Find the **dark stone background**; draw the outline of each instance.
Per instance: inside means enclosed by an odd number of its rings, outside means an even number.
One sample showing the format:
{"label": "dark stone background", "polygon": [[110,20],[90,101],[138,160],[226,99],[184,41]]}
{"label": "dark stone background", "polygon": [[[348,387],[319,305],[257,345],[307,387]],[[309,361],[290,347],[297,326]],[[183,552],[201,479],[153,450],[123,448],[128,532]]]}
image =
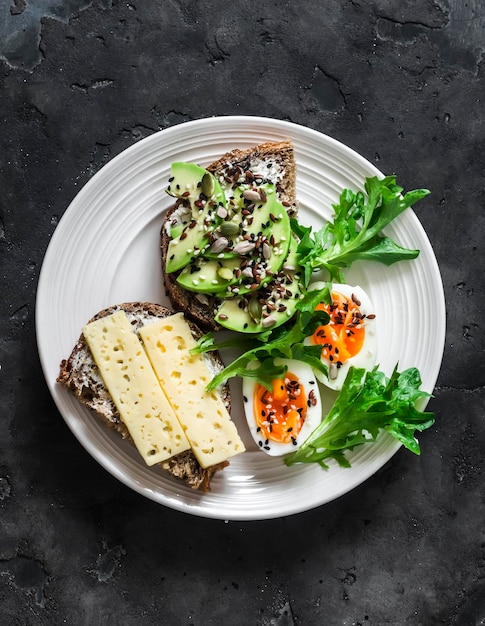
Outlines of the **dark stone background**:
{"label": "dark stone background", "polygon": [[[155,0],[109,1],[1,0],[0,5],[0,183],[1,317],[0,350],[0,624],[241,625],[476,625],[485,623],[484,383],[483,260],[485,166],[483,152],[485,16],[480,0],[365,0],[289,1]],[[441,268],[448,306],[448,329],[444,362],[430,407],[437,414],[436,426],[421,435],[421,458],[401,450],[381,471],[354,491],[313,511],[274,521],[241,523],[199,519],[161,507],[125,488],[96,464],[72,436],[52,402],[39,365],[34,330],[35,291],[43,256],[59,219],[77,192],[104,163],[138,140],[158,130],[191,119],[224,114],[255,114],[290,120],[314,128],[348,144],[408,188],[427,186],[433,193],[415,209],[432,241]]]}

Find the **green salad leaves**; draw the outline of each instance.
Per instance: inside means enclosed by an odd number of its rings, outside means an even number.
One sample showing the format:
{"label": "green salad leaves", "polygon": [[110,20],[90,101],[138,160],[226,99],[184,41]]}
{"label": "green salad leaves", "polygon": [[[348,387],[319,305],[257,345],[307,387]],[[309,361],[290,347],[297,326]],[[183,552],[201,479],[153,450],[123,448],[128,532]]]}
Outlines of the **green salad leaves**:
{"label": "green salad leaves", "polygon": [[419,444],[414,435],[415,431],[422,431],[434,424],[434,413],[420,411],[416,406],[419,401],[430,396],[427,392],[420,390],[421,378],[417,368],[410,368],[398,374],[397,367],[389,379],[376,368],[370,371],[358,368],[350,368],[343,386],[333,406],[325,418],[298,450],[285,457],[285,463],[290,466],[299,463],[319,463],[324,469],[328,468],[326,461],[333,458],[343,467],[349,467],[350,463],[345,456],[345,451],[354,449],[358,445],[375,441],[381,429],[389,433],[415,454],[420,454]]}
{"label": "green salad leaves", "polygon": [[389,265],[401,260],[412,259],[418,257],[419,251],[402,248],[390,238],[380,234],[381,230],[405,210],[430,193],[427,189],[419,189],[402,194],[403,188],[397,185],[395,176],[389,176],[382,179],[376,177],[366,178],[364,187],[365,193],[361,191],[355,192],[345,188],[340,195],[339,203],[333,206],[335,218],[313,234],[311,227],[305,227],[292,220],[292,228],[301,241],[298,248],[300,266],[304,270],[305,284],[309,282],[312,272],[318,269],[326,269],[334,282],[345,282],[341,270],[352,265],[356,260],[373,260]]}

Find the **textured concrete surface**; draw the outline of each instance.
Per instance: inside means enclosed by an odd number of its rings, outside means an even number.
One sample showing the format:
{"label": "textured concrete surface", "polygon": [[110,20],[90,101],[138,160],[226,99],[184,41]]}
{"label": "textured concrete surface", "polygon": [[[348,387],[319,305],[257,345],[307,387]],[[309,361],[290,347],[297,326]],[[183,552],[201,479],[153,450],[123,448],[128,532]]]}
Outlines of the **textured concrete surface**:
{"label": "textured concrete surface", "polygon": [[[435,624],[473,626],[485,623],[484,381],[483,258],[485,179],[483,151],[485,17],[479,0],[369,1],[357,0],[242,2],[171,0],[96,1],[2,0],[0,7],[0,241],[1,258],[0,397],[0,624],[233,625],[424,626]],[[69,432],[50,397],[38,362],[34,329],[35,292],[42,259],[54,229],[72,198],[100,167],[131,144],[155,131],[184,121],[219,114],[260,114],[304,124],[345,142],[409,188],[427,186],[433,193],[416,208],[440,263],[449,310],[445,359],[430,408],[436,412],[437,424],[421,436],[422,457],[401,451],[368,482],[336,501],[312,511],[272,522],[230,523],[193,518],[149,502],[118,483],[91,459]]]}

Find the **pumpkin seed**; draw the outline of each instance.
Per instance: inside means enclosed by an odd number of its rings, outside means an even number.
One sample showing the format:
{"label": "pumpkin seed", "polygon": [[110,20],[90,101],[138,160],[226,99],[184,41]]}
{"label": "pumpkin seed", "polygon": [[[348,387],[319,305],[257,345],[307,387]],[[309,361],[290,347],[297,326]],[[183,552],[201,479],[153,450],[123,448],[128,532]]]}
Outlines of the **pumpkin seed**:
{"label": "pumpkin seed", "polygon": [[210,198],[212,195],[214,191],[214,182],[212,177],[210,173],[206,172],[202,177],[201,188],[202,193],[207,197],[205,198]]}
{"label": "pumpkin seed", "polygon": [[232,279],[233,277],[233,271],[226,267],[219,267],[217,271],[217,275],[222,279],[228,281]]}
{"label": "pumpkin seed", "polygon": [[251,318],[255,323],[259,323],[262,313],[262,307],[257,299],[254,298],[249,301],[248,308],[248,312]]}
{"label": "pumpkin seed", "polygon": [[239,231],[239,225],[234,222],[225,222],[221,224],[219,229],[222,234],[226,237],[232,237],[238,233]]}

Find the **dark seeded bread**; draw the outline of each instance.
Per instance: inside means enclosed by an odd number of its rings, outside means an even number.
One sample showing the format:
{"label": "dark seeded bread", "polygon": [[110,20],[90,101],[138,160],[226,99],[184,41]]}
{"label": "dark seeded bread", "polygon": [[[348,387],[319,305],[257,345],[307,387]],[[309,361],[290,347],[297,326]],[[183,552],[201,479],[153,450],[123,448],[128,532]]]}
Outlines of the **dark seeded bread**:
{"label": "dark seeded bread", "polygon": [[[71,391],[79,401],[93,411],[108,425],[120,434],[122,438],[131,439],[127,429],[121,420],[119,413],[104,384],[82,333],[67,360],[62,360],[57,381]],[[179,454],[160,464],[166,470],[176,477],[182,480],[191,487],[205,492],[209,490],[211,480],[215,472],[228,465],[228,461],[203,470],[191,450]],[[160,305],[144,302],[140,303],[124,303],[110,307],[96,314],[89,322],[109,315],[123,309],[136,330],[161,318],[171,315],[172,311]],[[229,386],[225,385],[220,394],[229,412],[231,407]],[[223,365],[217,353],[210,352],[212,367],[222,369]],[[202,333],[196,325],[188,322],[195,338],[199,338]]]}
{"label": "dark seeded bread", "polygon": [[[290,217],[296,215],[298,207],[296,196],[296,168],[293,145],[291,141],[267,142],[246,150],[236,149],[224,155],[219,159],[205,168],[210,171],[226,185],[230,186],[232,180],[236,185],[238,174],[234,175],[234,166],[238,166],[243,173],[254,170],[255,164],[259,164],[258,171],[264,170],[268,181],[276,185],[279,200],[284,204]],[[216,298],[208,298],[183,290],[176,281],[177,273],[168,274],[164,271],[166,264],[168,247],[170,239],[168,226],[176,205],[168,213],[161,230],[161,247],[162,269],[166,293],[174,309],[182,311],[199,325],[208,330],[220,330],[214,319],[214,313],[221,302]]]}

